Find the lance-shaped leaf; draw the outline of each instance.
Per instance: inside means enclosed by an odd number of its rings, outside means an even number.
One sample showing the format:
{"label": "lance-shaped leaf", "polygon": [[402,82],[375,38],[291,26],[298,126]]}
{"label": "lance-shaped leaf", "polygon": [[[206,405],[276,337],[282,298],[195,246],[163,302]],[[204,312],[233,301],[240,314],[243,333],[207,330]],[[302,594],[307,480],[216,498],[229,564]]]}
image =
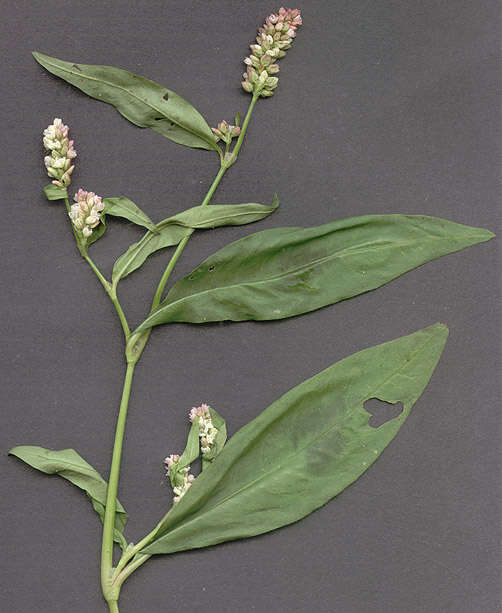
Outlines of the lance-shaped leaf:
{"label": "lance-shaped leaf", "polygon": [[200,206],[194,207],[175,215],[160,222],[155,226],[155,232],[150,231],[145,234],[139,242],[133,243],[123,255],[118,258],[114,265],[112,279],[115,283],[141,266],[150,255],[161,249],[176,245],[186,236],[188,230],[215,228],[219,226],[231,226],[248,224],[262,219],[276,210],[280,201],[275,194],[272,205],[265,205],[257,203]]}
{"label": "lance-shaped leaf", "polygon": [[228,245],[210,257],[191,273],[174,285],[158,308],[138,327],[137,332],[167,322],[201,323],[215,321],[274,320],[298,315],[357,295],[376,288],[412,269],[438,257],[490,239],[495,235],[487,230],[471,227],[432,217],[393,214],[355,217],[310,228],[277,228],[256,233]]}
{"label": "lance-shaped leaf", "polygon": [[[143,553],[160,554],[213,545],[225,541],[257,535],[297,521],[324,504],[353,482],[370,467],[398,432],[429,380],[442,352],[448,333],[447,326],[436,324],[408,336],[361,351],[339,362],[289,391],[231,438],[217,458],[194,482],[184,497],[166,516],[159,525],[153,542],[144,548]],[[369,425],[370,414],[364,409],[364,403],[372,397],[390,403],[402,403],[402,413],[375,429]]]}
{"label": "lance-shaped leaf", "polygon": [[159,225],[177,224],[188,228],[199,229],[205,229],[223,226],[232,226],[243,225],[260,220],[274,212],[279,205],[279,200],[276,193],[273,198],[272,205],[265,205],[257,203],[231,204],[221,204],[193,207],[162,221]]}
{"label": "lance-shaped leaf", "polygon": [[188,230],[182,226],[172,225],[161,227],[157,227],[156,233],[149,231],[143,236],[141,240],[130,245],[126,252],[119,257],[114,264],[112,274],[112,281],[115,285],[122,279],[140,267],[150,255],[159,250],[171,246],[176,245],[183,239]]}
{"label": "lance-shaped leaf", "polygon": [[219,151],[212,131],[200,113],[189,103],[175,93],[143,77],[135,75],[125,70],[108,66],[77,64],[60,60],[34,51],[33,55],[37,62],[50,72],[78,88],[88,95],[101,101],[111,104],[127,119],[137,126],[144,128],[148,127],[177,143],[192,147]]}
{"label": "lance-shaped leaf", "polygon": [[58,200],[68,198],[68,194],[66,189],[51,183],[44,187],[43,190],[46,196],[49,201]]}
{"label": "lance-shaped leaf", "polygon": [[[57,451],[35,446],[17,446],[9,451],[9,455],[14,455],[36,469],[47,474],[57,474],[86,492],[95,510],[103,522],[105,512],[107,488],[107,483],[95,469],[90,465],[73,449],[69,449]],[[127,518],[126,512],[118,500],[117,501],[115,520],[114,539],[124,550],[127,546],[127,542],[123,534]]]}
{"label": "lance-shaped leaf", "polygon": [[146,228],[156,233],[156,227],[153,221],[133,202],[127,198],[123,197],[119,197],[117,198],[104,198],[103,201],[104,208],[103,213],[109,215],[125,218],[135,224]]}

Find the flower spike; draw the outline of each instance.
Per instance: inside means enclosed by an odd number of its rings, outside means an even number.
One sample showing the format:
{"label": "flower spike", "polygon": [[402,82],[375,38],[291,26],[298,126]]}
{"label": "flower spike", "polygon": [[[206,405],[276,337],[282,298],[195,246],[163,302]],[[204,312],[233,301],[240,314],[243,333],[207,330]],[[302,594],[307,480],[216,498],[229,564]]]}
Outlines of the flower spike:
{"label": "flower spike", "polygon": [[259,29],[255,44],[250,45],[252,54],[244,59],[247,69],[243,76],[242,87],[246,92],[258,94],[262,97],[272,96],[278,83],[278,78],[273,76],[279,72],[279,67],[276,61],[286,55],[286,50],[290,48],[297,29],[302,23],[302,18],[299,9],[286,9],[282,6],[278,12],[272,14],[267,17],[263,26]]}
{"label": "flower spike", "polygon": [[73,146],[74,141],[68,139],[69,129],[67,125],[64,125],[60,118],[55,118],[52,124],[45,129],[43,135],[43,142],[44,146],[50,153],[44,159],[45,164],[49,177],[53,178],[52,183],[62,188],[66,188],[71,183],[70,176],[74,169],[71,161],[77,154]]}
{"label": "flower spike", "polygon": [[74,198],[76,202],[71,207],[69,214],[71,220],[77,232],[83,239],[87,239],[91,236],[93,228],[99,225],[101,218],[101,213],[104,208],[101,197],[97,196],[94,192],[88,192],[80,188]]}

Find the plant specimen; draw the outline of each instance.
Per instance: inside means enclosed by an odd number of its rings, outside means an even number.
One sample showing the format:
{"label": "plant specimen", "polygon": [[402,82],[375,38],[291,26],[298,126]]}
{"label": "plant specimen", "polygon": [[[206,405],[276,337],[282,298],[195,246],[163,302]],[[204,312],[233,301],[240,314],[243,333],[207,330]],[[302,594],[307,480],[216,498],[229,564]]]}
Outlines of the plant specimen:
{"label": "plant specimen", "polygon": [[[65,62],[39,53],[33,55],[42,66],[90,96],[114,106],[128,120],[139,127],[151,129],[178,144],[216,153],[221,165],[202,203],[156,223],[128,197],[102,197],[80,188],[70,206],[69,191],[78,148],[70,138],[69,128],[58,118],[44,131],[45,164],[52,181],[44,190],[48,199],[64,203],[79,254],[89,265],[116,309],[124,335],[126,370],[108,482],[72,449],[57,451],[31,446],[16,446],[11,453],[42,472],[61,475],[86,492],[103,522],[101,569],[102,592],[111,612],[117,611],[121,587],[128,577],[154,555],[167,554],[260,534],[297,521],[331,499],[366,471],[396,434],[428,382],[441,355],[448,333],[446,326],[438,323],[415,333],[356,353],[290,390],[227,441],[226,423],[216,408],[203,404],[189,411],[190,428],[184,452],[167,456],[165,463],[173,493],[172,505],[156,526],[135,544],[125,538],[126,512],[117,498],[124,432],[134,370],[155,326],[177,322],[196,324],[223,321],[276,320],[299,315],[372,290],[426,262],[492,238],[491,232],[432,217],[403,215],[368,215],[330,222],[313,228],[287,227],[256,232],[222,248],[166,291],[168,280],[195,230],[252,223],[273,213],[279,205],[275,196],[271,204],[210,204],[222,177],[238,159],[256,102],[272,96],[278,85],[279,62],[286,54],[302,22],[300,11],[282,8],[267,17],[245,62],[242,88],[252,97],[243,120],[238,112],[232,124],[224,120],[211,129],[198,111],[174,92],[122,69]],[[145,320],[132,328],[119,300],[118,289],[121,279],[138,270],[152,253],[171,247],[175,249],[156,288]],[[106,279],[88,252],[93,243],[104,236],[109,217],[121,217],[145,229],[144,236],[116,260],[110,280]],[[402,413],[377,428],[371,427],[364,403],[371,398],[403,405]],[[192,465],[201,458],[200,475],[193,474]],[[122,549],[119,559],[114,558],[115,542]]]}

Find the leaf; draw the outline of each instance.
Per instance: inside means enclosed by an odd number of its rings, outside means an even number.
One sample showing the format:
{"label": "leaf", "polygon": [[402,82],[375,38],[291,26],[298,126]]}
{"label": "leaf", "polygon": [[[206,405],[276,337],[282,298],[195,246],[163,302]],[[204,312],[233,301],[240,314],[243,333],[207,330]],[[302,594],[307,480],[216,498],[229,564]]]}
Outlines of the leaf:
{"label": "leaf", "polygon": [[68,194],[66,189],[51,183],[44,187],[43,190],[46,196],[49,201],[58,200],[68,198]]}
{"label": "leaf", "polygon": [[60,60],[37,52],[33,52],[34,59],[51,73],[63,79],[92,97],[112,105],[127,119],[137,126],[144,128],[148,127],[177,143],[192,147],[219,151],[213,133],[204,119],[192,105],[175,93],[143,77],[135,75],[123,69],[107,66],[77,64]]}
{"label": "leaf", "polygon": [[182,486],[184,481],[183,470],[199,457],[199,426],[198,419],[195,419],[192,423],[187,440],[187,444],[183,453],[177,462],[173,464],[169,471],[169,474],[172,487]]}
{"label": "leaf", "polygon": [[114,265],[112,273],[112,281],[116,284],[121,279],[125,277],[141,266],[151,254],[161,249],[171,246],[177,245],[187,233],[187,228],[176,225],[167,225],[163,227],[157,226],[156,233],[149,231],[144,235],[140,241],[132,244],[125,253],[118,258]]}
{"label": "leaf", "polygon": [[[107,483],[95,469],[90,465],[73,449],[55,451],[36,446],[17,446],[10,450],[9,454],[17,457],[34,468],[47,474],[57,474],[86,492],[95,510],[103,522],[105,510],[107,489]],[[126,512],[118,500],[115,521],[114,540],[124,549],[128,545],[123,533],[127,518]]]}
{"label": "leaf", "polygon": [[310,228],[277,228],[256,233],[228,245],[210,257],[191,273],[174,285],[158,308],[137,328],[137,332],[168,322],[202,323],[215,321],[274,320],[298,315],[357,295],[376,288],[412,269],[438,257],[490,239],[495,235],[487,230],[471,227],[432,217],[400,215],[396,214],[355,217]]}
{"label": "leaf", "polygon": [[[344,359],[289,391],[234,435],[211,466],[199,475],[181,501],[171,509],[159,526],[154,539],[141,553],[161,554],[208,546],[225,541],[254,536],[297,521],[324,504],[353,482],[370,467],[397,433],[430,379],[446,342],[448,330],[443,324],[436,324],[408,336],[364,350]],[[370,415],[362,405],[371,398],[404,405],[401,414],[375,429],[369,425]]]}
{"label": "leaf", "polygon": [[202,459],[202,470],[205,470],[215,459],[221,452],[226,442],[227,438],[226,422],[212,407],[208,407],[213,425],[218,431],[211,449],[209,452],[203,454]]}
{"label": "leaf", "polygon": [[135,224],[146,228],[156,233],[156,227],[153,221],[133,202],[127,198],[123,197],[119,197],[117,198],[107,198],[103,199],[104,209],[105,214],[124,218]]}
{"label": "leaf", "polygon": [[176,224],[195,229],[202,229],[213,228],[223,226],[232,226],[243,225],[260,220],[274,212],[280,203],[275,193],[272,205],[266,205],[255,203],[236,204],[197,206],[184,211],[163,221],[158,224]]}
{"label": "leaf", "polygon": [[199,206],[191,208],[162,221],[155,226],[155,234],[147,232],[140,241],[131,245],[128,249],[115,263],[111,279],[116,283],[123,278],[141,266],[150,255],[161,249],[176,245],[185,237],[188,229],[205,229],[220,226],[241,225],[260,220],[275,211],[279,203],[277,195],[275,195],[271,206],[255,203]]}

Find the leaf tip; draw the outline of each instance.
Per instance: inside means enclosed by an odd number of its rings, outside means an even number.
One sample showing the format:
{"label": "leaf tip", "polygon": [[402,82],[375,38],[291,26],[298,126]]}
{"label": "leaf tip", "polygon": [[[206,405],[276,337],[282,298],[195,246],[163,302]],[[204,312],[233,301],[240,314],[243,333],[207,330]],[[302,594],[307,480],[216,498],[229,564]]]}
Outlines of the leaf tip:
{"label": "leaf tip", "polygon": [[274,210],[278,208],[279,204],[279,198],[277,193],[274,193],[274,195],[272,201],[272,205],[271,205],[274,209]]}

